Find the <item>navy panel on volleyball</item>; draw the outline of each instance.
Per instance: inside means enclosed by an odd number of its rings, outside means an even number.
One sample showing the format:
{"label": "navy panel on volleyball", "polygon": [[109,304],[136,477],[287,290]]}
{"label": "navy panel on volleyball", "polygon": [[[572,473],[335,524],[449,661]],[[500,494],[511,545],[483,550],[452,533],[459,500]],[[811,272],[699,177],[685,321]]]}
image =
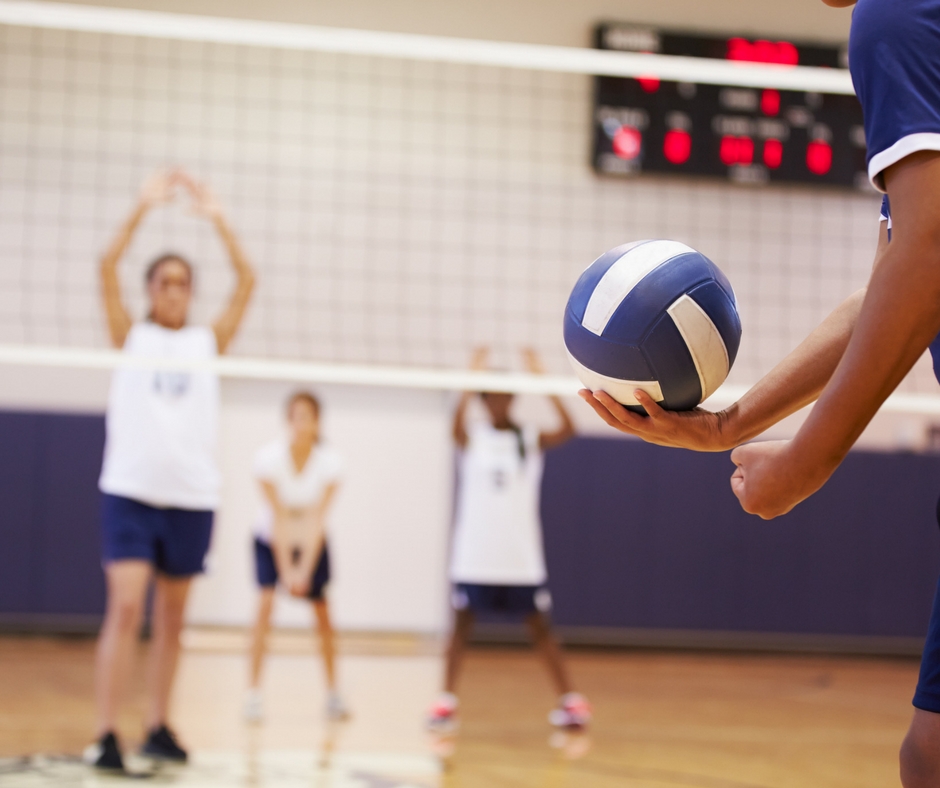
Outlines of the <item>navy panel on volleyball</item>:
{"label": "navy panel on volleyball", "polygon": [[602,389],[627,407],[640,410],[633,391],[640,388],[669,410],[693,409],[716,390],[726,378],[740,346],[741,324],[731,283],[711,260],[684,244],[675,241],[653,240],[619,246],[602,255],[584,272],[576,284],[567,305],[564,324],[564,338],[571,362],[583,385],[594,391]]}

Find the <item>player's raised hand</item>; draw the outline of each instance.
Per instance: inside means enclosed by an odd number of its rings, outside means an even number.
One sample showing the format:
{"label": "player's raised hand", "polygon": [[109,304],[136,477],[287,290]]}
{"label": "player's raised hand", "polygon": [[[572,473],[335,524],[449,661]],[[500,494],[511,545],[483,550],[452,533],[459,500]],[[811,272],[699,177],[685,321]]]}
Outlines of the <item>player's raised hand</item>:
{"label": "player's raised hand", "polygon": [[544,374],[545,370],[544,366],[536,350],[531,347],[524,347],[521,352],[527,371],[533,374]]}
{"label": "player's raised hand", "polygon": [[657,445],[711,452],[725,451],[734,447],[737,443],[727,428],[727,417],[723,412],[717,413],[698,408],[690,411],[677,412],[664,410],[645,392],[637,391],[635,395],[639,403],[646,411],[646,416],[629,410],[604,391],[592,392],[584,388],[579,394],[607,424],[623,432]]}
{"label": "player's raised hand", "polygon": [[147,178],[141,188],[140,197],[140,204],[148,209],[172,201],[175,197],[178,184],[179,171],[175,169],[163,169],[155,172]]}
{"label": "player's raised hand", "polygon": [[485,346],[479,346],[473,350],[469,367],[473,371],[485,371],[488,367],[490,349]]}
{"label": "player's raised hand", "polygon": [[180,171],[178,175],[179,181],[187,190],[192,197],[191,210],[194,214],[213,220],[220,219],[222,215],[221,205],[214,194],[205,183],[194,178],[186,172]]}
{"label": "player's raised hand", "polygon": [[768,441],[741,445],[732,452],[731,459],[737,467],[731,478],[731,488],[746,512],[757,515],[766,520],[785,514],[819,489],[829,476],[815,480],[811,474],[814,466],[795,457],[794,444],[790,441]]}

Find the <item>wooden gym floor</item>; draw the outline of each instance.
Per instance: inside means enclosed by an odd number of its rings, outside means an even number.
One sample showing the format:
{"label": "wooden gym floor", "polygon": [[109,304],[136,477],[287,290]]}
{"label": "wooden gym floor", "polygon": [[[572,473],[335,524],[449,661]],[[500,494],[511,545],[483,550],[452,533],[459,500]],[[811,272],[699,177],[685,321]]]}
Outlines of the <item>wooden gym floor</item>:
{"label": "wooden gym floor", "polygon": [[[308,638],[294,633],[277,634],[265,681],[266,720],[260,725],[245,725],[240,717],[245,668],[243,632],[188,631],[175,698],[174,725],[194,756],[192,766],[158,773],[153,783],[178,785],[327,786],[331,788],[605,788],[622,785],[640,788],[858,788],[898,786],[896,752],[911,714],[910,700],[917,674],[916,660],[617,651],[573,651],[568,658],[578,684],[594,703],[596,719],[588,736],[553,736],[545,717],[553,702],[546,678],[532,653],[522,649],[474,649],[468,656],[462,687],[463,725],[453,739],[432,739],[422,731],[423,713],[436,688],[441,667],[437,645],[404,638],[344,638],[340,667],[342,683],[354,716],[350,722],[332,726],[323,723],[323,681]],[[15,760],[26,755],[78,755],[92,733],[92,639],[1,637],[0,652],[0,786],[119,785],[123,780],[99,780],[72,760]],[[139,680],[132,689],[120,732],[128,747],[140,742],[142,690]]]}

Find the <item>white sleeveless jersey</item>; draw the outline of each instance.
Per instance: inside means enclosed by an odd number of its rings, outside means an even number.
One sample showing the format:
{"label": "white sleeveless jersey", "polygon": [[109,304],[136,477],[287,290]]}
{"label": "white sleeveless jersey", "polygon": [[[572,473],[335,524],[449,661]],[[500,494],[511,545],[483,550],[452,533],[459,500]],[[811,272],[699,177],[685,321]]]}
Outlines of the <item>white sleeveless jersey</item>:
{"label": "white sleeveless jersey", "polygon": [[[342,460],[336,451],[329,446],[321,443],[314,446],[303,468],[298,472],[295,467],[289,441],[281,439],[263,446],[256,455],[254,465],[254,475],[257,480],[271,483],[275,488],[279,502],[288,509],[303,509],[318,503],[322,498],[328,486],[339,481],[342,474]],[[266,499],[262,498],[260,510],[255,522],[254,533],[262,542],[270,543],[274,524],[274,513]]]}
{"label": "white sleeveless jersey", "polygon": [[[106,439],[103,468],[98,487],[106,493],[134,499],[152,506],[196,510],[214,509],[218,505],[220,474],[216,461],[219,384],[216,374],[201,371],[158,369],[128,366],[119,368],[113,373],[106,419]],[[126,339],[123,350],[126,355],[172,359],[208,360],[217,356],[217,339],[209,327],[185,327],[176,331],[151,323],[138,323],[133,326]]]}
{"label": "white sleeveless jersey", "polygon": [[539,508],[543,461],[537,430],[523,429],[524,459],[520,450],[519,436],[512,430],[498,430],[488,423],[475,423],[468,430],[468,442],[460,457],[456,517],[450,574],[452,582],[497,585],[541,585],[546,578]]}

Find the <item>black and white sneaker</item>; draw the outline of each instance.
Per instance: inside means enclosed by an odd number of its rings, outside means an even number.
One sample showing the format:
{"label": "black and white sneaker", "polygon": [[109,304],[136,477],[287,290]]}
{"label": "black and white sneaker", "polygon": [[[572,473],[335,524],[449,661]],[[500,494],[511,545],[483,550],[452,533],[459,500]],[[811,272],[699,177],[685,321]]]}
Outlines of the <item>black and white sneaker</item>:
{"label": "black and white sneaker", "polygon": [[121,772],[125,771],[122,755],[115,734],[109,730],[99,741],[87,747],[83,754],[83,759],[86,764],[103,771]]}
{"label": "black and white sneaker", "polygon": [[147,739],[141,749],[141,755],[157,760],[185,763],[188,758],[188,753],[179,745],[173,732],[165,725],[161,725],[160,727],[149,732]]}

